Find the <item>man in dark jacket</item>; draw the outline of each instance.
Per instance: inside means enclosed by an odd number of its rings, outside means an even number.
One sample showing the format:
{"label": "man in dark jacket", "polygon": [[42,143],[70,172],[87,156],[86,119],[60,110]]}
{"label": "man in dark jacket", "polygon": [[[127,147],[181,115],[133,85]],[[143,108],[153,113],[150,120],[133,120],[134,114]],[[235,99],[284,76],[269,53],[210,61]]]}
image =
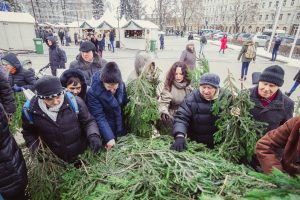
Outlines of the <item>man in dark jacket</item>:
{"label": "man in dark jacket", "polygon": [[32,71],[23,68],[20,62],[14,53],[10,53],[5,56],[1,60],[6,69],[9,73],[9,77],[8,78],[10,85],[14,91],[14,92],[18,92],[22,91],[23,88],[26,89],[34,90],[34,85],[36,80]]}
{"label": "man in dark jacket", "polygon": [[265,133],[276,128],[285,123],[288,119],[292,118],[294,109],[294,102],[290,98],[283,94],[279,88],[283,85],[284,81],[284,71],[281,67],[277,65],[272,66],[268,67],[264,70],[260,76],[258,86],[250,89],[250,98],[255,104],[254,108],[250,111],[253,116],[255,120],[268,123],[267,130],[264,131]]}
{"label": "man in dark jacket", "polygon": [[91,79],[94,73],[95,73],[105,66],[104,65],[108,62],[98,56],[96,52],[96,48],[94,44],[93,43],[89,41],[84,41],[80,46],[80,54],[77,56],[76,60],[70,63],[70,69],[74,68],[82,71],[85,77],[87,85],[90,86],[91,84]]}
{"label": "man in dark jacket", "polygon": [[60,29],[58,33],[59,39],[60,37],[61,45],[64,45],[64,38],[65,34],[63,30]]}
{"label": "man in dark jacket", "polygon": [[281,39],[278,35],[277,37],[276,35],[275,40],[274,46],[272,52],[272,57],[271,61],[276,61],[277,53],[281,44]]}
{"label": "man in dark jacket", "polygon": [[114,147],[116,138],[125,134],[123,123],[123,114],[122,110],[127,102],[127,97],[125,85],[122,79],[120,71],[116,63],[112,62],[108,62],[102,70],[95,73],[92,81],[92,85],[87,94],[87,105],[91,113],[95,118],[107,148]]}
{"label": "man in dark jacket", "polygon": [[111,45],[112,51],[113,53],[114,51],[114,45],[115,35],[115,31],[113,31],[115,30],[111,31],[109,37]]}
{"label": "man in dark jacket", "polygon": [[46,42],[49,47],[49,61],[51,69],[51,72],[53,76],[56,76],[57,74],[57,69],[60,68],[65,68],[65,63],[67,62],[64,56],[64,54],[62,50],[59,47],[56,42],[56,41],[55,37],[51,36],[48,37]]}
{"label": "man in dark jacket", "polygon": [[25,190],[27,183],[27,171],[25,162],[22,153],[17,144],[15,140],[11,134],[9,130],[8,119],[6,113],[14,113],[16,109],[13,96],[13,92],[5,78],[0,73],[0,195],[6,200],[25,200]]}
{"label": "man in dark jacket", "polygon": [[177,151],[184,151],[186,148],[185,142],[185,138],[187,137],[196,142],[206,144],[209,148],[213,148],[214,144],[213,135],[217,130],[215,123],[218,118],[219,117],[212,114],[212,108],[213,104],[217,99],[222,98],[223,91],[219,87],[220,79],[218,75],[210,73],[205,73],[200,79],[200,85],[199,89],[193,90],[184,100],[177,111],[174,117],[173,130],[173,135],[175,138],[175,142],[172,144],[171,148]]}
{"label": "man in dark jacket", "polygon": [[24,111],[22,115],[22,133],[27,146],[30,150],[35,151],[38,147],[40,142],[45,143],[53,152],[55,154],[66,162],[71,162],[75,161],[78,155],[84,152],[87,146],[87,142],[89,142],[89,146],[94,152],[98,152],[101,146],[100,135],[96,122],[89,112],[85,104],[81,98],[72,96],[76,100],[78,107],[78,114],[74,109],[75,105],[71,101],[67,94],[64,94],[64,89],[61,84],[59,78],[52,76],[45,76],[38,80],[36,86],[37,95],[31,99],[27,114],[30,113],[32,121],[29,120]]}
{"label": "man in dark jacket", "polygon": [[9,122],[12,120],[13,114],[16,110],[15,99],[14,101],[13,91],[9,83],[1,72],[0,73],[0,101],[6,112],[6,115],[8,119],[8,123]]}

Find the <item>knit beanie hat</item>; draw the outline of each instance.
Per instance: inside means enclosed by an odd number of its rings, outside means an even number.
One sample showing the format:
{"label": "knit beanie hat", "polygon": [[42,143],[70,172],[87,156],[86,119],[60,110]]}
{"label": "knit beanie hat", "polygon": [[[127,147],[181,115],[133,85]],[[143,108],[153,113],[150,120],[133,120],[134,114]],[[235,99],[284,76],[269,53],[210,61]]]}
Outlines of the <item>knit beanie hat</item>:
{"label": "knit beanie hat", "polygon": [[210,73],[206,73],[202,75],[199,82],[199,85],[203,85],[207,84],[212,86],[216,88],[219,88],[220,80],[219,76],[216,74]]}
{"label": "knit beanie hat", "polygon": [[100,80],[105,83],[120,83],[122,82],[122,78],[121,73],[118,66],[115,62],[108,62],[102,69],[100,75]]}
{"label": "knit beanie hat", "polygon": [[37,80],[35,84],[35,90],[36,88],[38,98],[43,99],[52,98],[60,95],[63,94],[64,90],[64,89],[62,86],[59,78],[54,76],[43,76],[43,77]]}
{"label": "knit beanie hat", "polygon": [[273,66],[268,67],[262,72],[260,76],[259,81],[263,81],[267,82],[272,83],[280,87],[283,85],[284,81],[284,71],[280,66],[276,65],[271,65]]}
{"label": "knit beanie hat", "polygon": [[80,46],[80,47],[79,51],[84,52],[95,51],[96,49],[95,44],[90,41],[87,41],[83,42]]}

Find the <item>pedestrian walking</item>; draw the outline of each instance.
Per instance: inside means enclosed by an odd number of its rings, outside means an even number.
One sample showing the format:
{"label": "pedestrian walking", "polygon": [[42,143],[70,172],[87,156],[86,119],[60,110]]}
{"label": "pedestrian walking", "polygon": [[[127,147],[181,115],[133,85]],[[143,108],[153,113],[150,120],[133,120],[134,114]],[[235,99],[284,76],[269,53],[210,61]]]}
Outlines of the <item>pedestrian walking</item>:
{"label": "pedestrian walking", "polygon": [[199,56],[204,55],[204,48],[207,43],[207,39],[205,35],[203,33],[200,40],[200,41]]}
{"label": "pedestrian walking", "polygon": [[278,51],[281,44],[281,38],[277,35],[276,34],[274,46],[272,52],[272,56],[271,61],[276,61]]}
{"label": "pedestrian walking", "polygon": [[189,33],[188,40],[194,40],[193,34],[191,33]]}
{"label": "pedestrian walking", "polygon": [[48,38],[47,36],[47,42],[46,42],[49,48],[49,62],[51,70],[52,75],[55,76],[57,75],[57,69],[61,68],[64,69],[65,69],[65,63],[67,62],[67,58],[65,52],[65,51],[60,48],[59,47],[54,37],[53,36],[49,36]]}
{"label": "pedestrian walking", "polygon": [[293,80],[295,81],[292,87],[289,92],[285,92],[286,95],[289,96],[294,92],[300,83],[300,69],[297,74],[295,76]]}
{"label": "pedestrian walking", "polygon": [[237,60],[240,61],[240,60],[242,56],[242,62],[241,75],[239,80],[242,81],[246,80],[247,78],[248,69],[251,61],[255,62],[256,56],[256,48],[254,42],[251,40],[253,39],[250,39],[244,43],[242,48],[238,56]]}
{"label": "pedestrian walking", "polygon": [[78,33],[76,31],[74,34],[74,39],[75,45],[78,45],[79,41],[78,43],[79,40],[78,39]]}
{"label": "pedestrian walking", "polygon": [[164,48],[164,36],[165,35],[161,34],[159,39],[160,41],[160,50],[163,50]]}
{"label": "pedestrian walking", "polygon": [[195,46],[193,41],[191,40],[189,41],[188,41],[186,45],[186,49],[182,52],[180,59],[180,61],[184,63],[188,66],[189,70],[191,70],[195,69],[196,65],[196,59]]}
{"label": "pedestrian walking", "polygon": [[225,50],[227,47],[227,35],[224,35],[221,40],[221,45],[220,47],[219,54],[222,50],[223,51],[223,55]]}
{"label": "pedestrian walking", "polygon": [[60,38],[61,44],[63,47],[64,43],[64,37],[65,35],[64,30],[60,29],[58,33],[59,38]]}
{"label": "pedestrian walking", "polygon": [[114,48],[115,34],[115,30],[112,30],[109,35],[109,38],[111,46],[112,51],[114,54]]}

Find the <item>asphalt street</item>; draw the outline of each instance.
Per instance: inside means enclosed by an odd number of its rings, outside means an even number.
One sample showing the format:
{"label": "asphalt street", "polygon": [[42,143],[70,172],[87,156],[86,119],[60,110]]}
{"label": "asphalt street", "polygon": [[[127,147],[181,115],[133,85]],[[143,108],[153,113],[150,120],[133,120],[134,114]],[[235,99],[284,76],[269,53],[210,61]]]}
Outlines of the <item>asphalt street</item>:
{"label": "asphalt street", "polygon": [[[219,75],[222,81],[226,78],[229,69],[236,79],[239,80],[242,62],[237,60],[239,51],[230,48],[230,43],[228,46],[229,48],[225,50],[225,54],[219,52],[219,46],[215,45],[208,41],[208,43],[205,47],[204,51],[205,57],[209,60],[210,71]],[[185,48],[187,42],[187,38],[184,38],[172,36],[165,36],[165,49],[162,51],[158,50],[156,54],[152,53],[157,66],[161,69],[162,73],[160,77],[163,81],[165,75],[172,65],[175,62],[179,60],[181,53]],[[285,81],[281,91],[288,91],[293,84],[293,78],[300,68],[298,68],[289,66],[281,62],[273,62],[268,59],[261,57],[257,57],[256,62],[250,64],[247,79],[245,82],[245,87],[251,87],[251,74],[254,72],[258,72],[262,71],[267,67],[276,64],[281,66],[285,71]],[[137,50],[123,49],[116,49],[114,53],[108,51],[104,51],[103,56],[107,61],[115,61],[119,66],[121,70],[123,78],[126,81],[129,74],[134,68],[134,60]],[[20,60],[30,59],[32,62],[35,69],[38,69],[44,66],[49,62],[47,45],[44,45],[45,52],[43,55],[39,54],[27,54],[19,55]],[[67,68],[69,63],[75,59],[79,52],[79,46],[72,45],[67,47],[65,46],[62,47],[66,52],[68,59]],[[296,100],[299,93],[300,87],[291,96],[292,100]],[[199,49],[199,41],[195,40],[196,50],[198,53]],[[241,85],[240,84],[237,80],[237,85]],[[48,71],[49,75],[50,71]]]}

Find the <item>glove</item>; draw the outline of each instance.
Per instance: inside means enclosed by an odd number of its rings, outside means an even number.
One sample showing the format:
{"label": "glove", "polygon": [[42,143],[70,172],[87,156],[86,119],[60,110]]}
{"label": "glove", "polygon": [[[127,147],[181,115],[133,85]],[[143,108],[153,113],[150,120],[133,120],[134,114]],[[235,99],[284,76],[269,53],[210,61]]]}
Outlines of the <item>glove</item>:
{"label": "glove", "polygon": [[164,113],[162,113],[160,114],[160,118],[163,122],[167,122],[169,119],[170,118],[168,114]]}
{"label": "glove", "polygon": [[12,89],[15,91],[13,92],[19,92],[23,90],[23,88],[18,86],[15,84]]}
{"label": "glove", "polygon": [[180,135],[181,136],[176,136],[175,141],[171,146],[171,149],[175,150],[179,152],[181,152],[185,150],[186,148],[185,140],[184,136]]}
{"label": "glove", "polygon": [[13,119],[14,114],[12,113],[7,113],[7,116],[8,124],[12,124],[10,123],[14,120]]}
{"label": "glove", "polygon": [[101,147],[100,137],[95,134],[93,134],[88,137],[88,138],[91,150],[94,152],[92,153],[98,153]]}
{"label": "glove", "polygon": [[111,139],[106,145],[106,149],[110,150],[115,144],[115,139]]}

